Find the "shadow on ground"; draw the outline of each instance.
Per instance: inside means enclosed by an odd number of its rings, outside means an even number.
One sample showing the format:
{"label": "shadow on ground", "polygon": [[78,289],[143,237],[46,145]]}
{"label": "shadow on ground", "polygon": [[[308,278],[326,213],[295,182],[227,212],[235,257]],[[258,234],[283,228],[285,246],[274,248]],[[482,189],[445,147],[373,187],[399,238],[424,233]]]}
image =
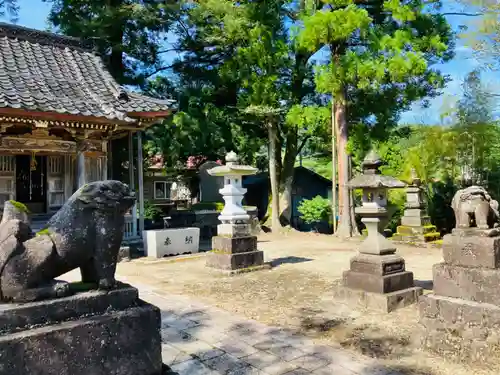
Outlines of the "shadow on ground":
{"label": "shadow on ground", "polygon": [[375,367],[370,367],[364,370],[360,375],[372,375],[376,374],[393,375],[435,375],[435,373],[429,369],[416,369],[408,367],[400,366],[391,366],[390,368],[383,366],[373,366]]}
{"label": "shadow on ground", "polygon": [[312,261],[314,260],[309,258],[290,256],[286,256],[288,257],[279,258],[272,260],[270,263],[272,267],[276,267],[285,264],[294,264]]}
{"label": "shadow on ground", "polygon": [[[330,346],[313,344],[303,333],[312,332],[320,334],[340,329],[347,329],[347,319],[322,319],[317,317],[321,310],[305,309],[300,329],[286,329],[278,327],[267,327],[253,321],[245,321],[225,325],[216,317],[205,310],[186,307],[182,309],[173,308],[162,310],[162,324],[163,360],[165,364],[162,375],[183,375],[208,373],[212,371],[216,373],[247,375],[254,374],[256,370],[264,370],[275,363],[269,363],[269,357],[277,359],[283,363],[293,365],[302,375],[302,359],[312,353],[320,364],[326,368],[331,364],[339,365],[343,367],[354,361],[360,364],[367,361],[367,357],[389,359],[404,356],[404,348],[410,344],[407,340],[391,337],[385,337],[368,326],[350,330],[348,337],[340,345],[364,354],[353,359],[352,355]],[[417,369],[400,366],[373,365],[367,362],[365,368],[359,371],[359,375],[436,375],[428,369]]]}
{"label": "shadow on ground", "polygon": [[322,316],[325,312],[322,310],[307,308],[302,308],[299,310],[300,318],[300,331],[305,334],[309,336],[314,336],[330,332],[339,329],[343,329],[346,325],[347,322],[353,319],[339,318],[329,319]]}
{"label": "shadow on ground", "polygon": [[424,290],[428,290],[432,291],[433,289],[433,280],[415,280],[414,282],[416,287],[420,287],[424,289]]}
{"label": "shadow on ground", "polygon": [[369,325],[351,326],[355,318],[348,318],[338,317],[330,318],[327,313],[321,310],[309,309],[300,309],[300,332],[305,335],[314,338],[327,337],[331,337],[344,348],[349,349],[371,358],[390,359],[397,359],[402,357],[411,355],[412,347],[412,343],[409,338],[402,336],[389,336],[377,328]]}

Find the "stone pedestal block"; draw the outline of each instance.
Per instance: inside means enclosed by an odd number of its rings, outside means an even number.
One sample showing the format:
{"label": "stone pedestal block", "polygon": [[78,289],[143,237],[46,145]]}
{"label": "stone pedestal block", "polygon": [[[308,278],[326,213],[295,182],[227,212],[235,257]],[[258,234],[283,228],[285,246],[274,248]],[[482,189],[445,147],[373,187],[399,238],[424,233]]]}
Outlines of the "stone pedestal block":
{"label": "stone pedestal block", "polygon": [[349,270],[344,272],[343,276],[344,284],[346,287],[363,290],[368,292],[385,294],[412,287],[414,286],[413,277],[413,273],[406,271],[382,276],[365,273],[354,272]]}
{"label": "stone pedestal block", "polygon": [[498,328],[500,324],[500,307],[488,304],[429,294],[419,298],[420,323],[424,329],[421,336],[422,347],[442,355],[450,359],[458,361],[477,362],[484,364],[498,362],[498,354],[500,350],[500,332]]}
{"label": "stone pedestal block", "polygon": [[257,246],[257,236],[239,237],[227,237],[217,236],[212,238],[212,249],[215,251],[229,253],[236,253],[251,252],[256,250]]}
{"label": "stone pedestal block", "polygon": [[400,256],[395,254],[377,255],[360,253],[351,259],[351,266],[350,270],[344,272],[342,285],[336,286],[334,294],[336,298],[340,298],[346,300],[351,303],[379,311],[386,312],[390,312],[397,308],[406,306],[417,301],[418,295],[422,294],[422,289],[414,286],[413,273],[405,270],[405,260]]}
{"label": "stone pedestal block", "polygon": [[[246,236],[216,236],[212,238],[212,251],[207,254],[207,260],[206,265],[229,273],[239,273],[257,270],[270,267],[264,264],[263,252],[257,250],[257,237],[248,235]],[[245,231],[248,224],[232,224],[234,231],[238,232],[238,227],[245,226]],[[224,228],[229,230],[229,226]]]}
{"label": "stone pedestal block", "polygon": [[0,375],[90,375],[160,375],[162,370],[160,326],[160,313],[159,309],[138,299],[137,290],[122,283],[118,289],[109,292],[95,291],[86,292],[58,299],[22,304],[0,304]]}
{"label": "stone pedestal block", "polygon": [[401,256],[394,254],[382,256],[367,254],[359,254],[349,260],[351,265],[350,269],[352,272],[372,274],[381,276],[405,271],[405,261]]}
{"label": "stone pedestal block", "polygon": [[338,299],[343,300],[356,307],[366,308],[374,311],[388,313],[400,308],[416,303],[419,297],[422,293],[422,288],[417,287],[413,287],[385,294],[373,293],[358,289],[354,289],[341,285],[336,285],[333,289],[334,297]]}
{"label": "stone pedestal block", "polygon": [[219,224],[217,227],[217,232],[218,236],[233,237],[247,237],[251,235],[252,229],[251,224]]}
{"label": "stone pedestal block", "polygon": [[416,227],[423,227],[429,225],[431,225],[430,218],[428,217],[423,217],[421,218],[417,217],[413,217],[403,216],[401,219],[401,223],[403,226]]}
{"label": "stone pedestal block", "polygon": [[488,237],[484,235],[464,236],[464,231],[458,231],[454,230],[453,234],[444,236],[443,241],[443,256],[445,263],[452,265],[456,265],[468,267],[481,267],[494,269],[500,267],[500,237]]}
{"label": "stone pedestal block", "polygon": [[440,263],[433,266],[434,293],[438,295],[458,298],[472,301],[488,303],[496,305],[500,305],[500,270],[496,270],[483,268],[471,268]]}
{"label": "stone pedestal block", "polygon": [[239,253],[232,254],[228,253],[211,252],[207,254],[207,266],[226,271],[232,271],[236,273],[255,270],[264,268],[264,259],[262,251],[251,251],[253,252]]}

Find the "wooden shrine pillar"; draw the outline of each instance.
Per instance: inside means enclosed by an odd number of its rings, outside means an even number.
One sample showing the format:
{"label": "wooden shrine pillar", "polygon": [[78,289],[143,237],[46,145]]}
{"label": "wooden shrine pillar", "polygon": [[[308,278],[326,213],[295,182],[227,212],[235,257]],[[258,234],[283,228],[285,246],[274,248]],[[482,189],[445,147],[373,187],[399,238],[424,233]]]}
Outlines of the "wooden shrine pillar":
{"label": "wooden shrine pillar", "polygon": [[[134,163],[134,151],[133,138],[133,134],[130,130],[128,137],[129,164],[128,168],[129,170],[129,186],[130,190],[135,192],[135,186]],[[135,237],[138,235],[137,220],[137,200],[132,208],[132,229]],[[142,232],[141,230],[140,236],[142,236]]]}
{"label": "wooden shrine pillar", "polygon": [[81,151],[77,153],[77,188],[79,188],[86,184],[86,169],[85,156],[83,151]]}
{"label": "wooden shrine pillar", "polygon": [[144,168],[143,161],[142,138],[142,131],[137,132],[138,156],[138,177],[139,199],[139,225],[140,237],[143,238],[144,224],[144,178],[143,174]]}

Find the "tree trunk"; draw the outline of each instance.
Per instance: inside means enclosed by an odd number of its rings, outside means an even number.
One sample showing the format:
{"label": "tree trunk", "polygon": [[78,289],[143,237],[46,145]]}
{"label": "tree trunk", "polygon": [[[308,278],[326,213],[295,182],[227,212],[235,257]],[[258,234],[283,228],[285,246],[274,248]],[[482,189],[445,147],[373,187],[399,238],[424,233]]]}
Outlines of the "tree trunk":
{"label": "tree trunk", "polygon": [[338,178],[339,188],[339,207],[340,215],[339,226],[337,230],[337,236],[343,238],[352,237],[360,234],[355,221],[353,200],[351,192],[348,186],[348,182],[350,177],[349,164],[349,156],[347,152],[348,132],[348,126],[346,116],[346,99],[343,91],[336,95],[335,118],[338,138],[337,145],[337,151],[339,166],[339,174]]}
{"label": "tree trunk", "polygon": [[286,140],[286,150],[281,172],[279,189],[280,193],[280,199],[279,203],[280,211],[280,221],[282,226],[291,225],[292,215],[292,194],[294,174],[295,164],[298,152],[298,148],[297,129],[292,129],[288,134]]}
{"label": "tree trunk", "polygon": [[335,109],[335,97],[332,92],[332,98],[331,107],[332,105],[331,113],[332,151],[332,213],[333,233],[336,234],[337,230],[337,219],[336,221],[337,213],[337,183],[336,185],[337,177],[337,162],[336,147],[337,137],[336,132]]}
{"label": "tree trunk", "polygon": [[276,147],[277,139],[277,132],[276,125],[271,122],[268,124],[269,150],[268,148],[269,158],[269,173],[271,188],[271,205],[272,203],[271,212],[271,227],[273,232],[278,232],[282,227],[279,218],[280,211],[279,210],[279,182],[277,172],[277,151]]}

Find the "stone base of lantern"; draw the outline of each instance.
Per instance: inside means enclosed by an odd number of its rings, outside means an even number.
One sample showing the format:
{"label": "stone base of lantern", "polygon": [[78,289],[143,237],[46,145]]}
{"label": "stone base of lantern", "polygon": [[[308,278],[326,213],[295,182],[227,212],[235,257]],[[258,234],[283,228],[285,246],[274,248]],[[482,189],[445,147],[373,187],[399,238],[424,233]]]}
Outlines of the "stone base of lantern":
{"label": "stone base of lantern", "polygon": [[362,290],[349,288],[343,285],[336,285],[333,290],[334,299],[340,300],[354,307],[364,308],[378,312],[387,313],[391,312],[397,309],[411,305],[417,302],[420,295],[422,295],[422,288],[414,287],[394,292],[383,294],[367,292]]}
{"label": "stone base of lantern", "polygon": [[392,240],[400,242],[414,244],[421,244],[435,241],[440,239],[440,233],[436,231],[436,226],[432,225],[429,217],[422,208],[406,208],[403,216],[401,219],[401,225],[397,227],[397,232],[393,235]]}
{"label": "stone base of lantern", "polygon": [[257,236],[236,237],[222,236],[217,236],[212,238],[212,251],[207,254],[207,258],[206,266],[217,269],[230,274],[242,273],[247,272],[270,268],[269,265],[264,264],[264,252],[257,250]]}
{"label": "stone base of lantern", "polygon": [[383,312],[389,312],[416,302],[420,294],[422,294],[422,288],[414,287],[413,273],[405,270],[405,263],[403,258],[394,254],[381,255],[363,254],[359,254],[351,259],[351,266],[350,270],[344,272],[342,285],[338,285],[335,289],[334,294],[336,298],[340,298],[361,306]]}

